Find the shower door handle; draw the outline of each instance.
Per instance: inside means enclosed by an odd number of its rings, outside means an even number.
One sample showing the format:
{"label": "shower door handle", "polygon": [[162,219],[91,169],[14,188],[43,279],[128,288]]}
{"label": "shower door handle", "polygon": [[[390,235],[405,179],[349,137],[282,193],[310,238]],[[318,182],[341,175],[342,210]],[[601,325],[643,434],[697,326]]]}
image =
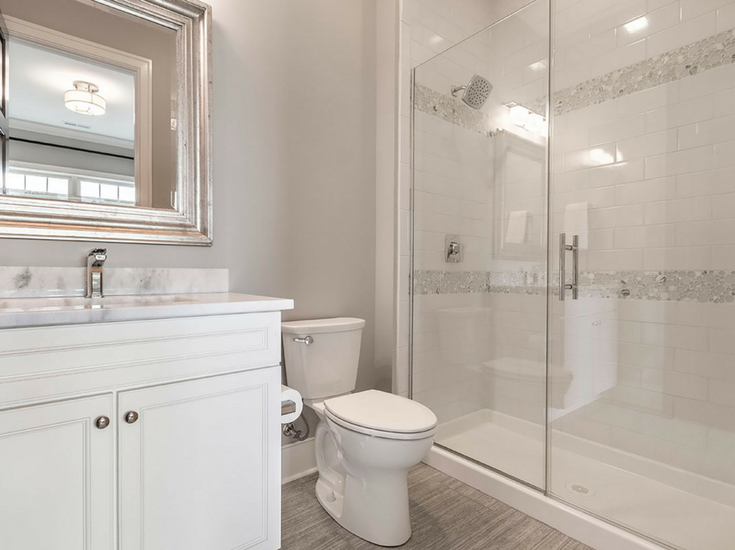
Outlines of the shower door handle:
{"label": "shower door handle", "polygon": [[[573,301],[578,299],[578,265],[579,239],[578,235],[573,235],[571,245],[566,244],[566,234],[561,232],[559,243],[559,297],[560,301],[565,301],[566,297],[566,291],[571,289]],[[570,285],[566,283],[566,251],[572,251],[572,281]]]}

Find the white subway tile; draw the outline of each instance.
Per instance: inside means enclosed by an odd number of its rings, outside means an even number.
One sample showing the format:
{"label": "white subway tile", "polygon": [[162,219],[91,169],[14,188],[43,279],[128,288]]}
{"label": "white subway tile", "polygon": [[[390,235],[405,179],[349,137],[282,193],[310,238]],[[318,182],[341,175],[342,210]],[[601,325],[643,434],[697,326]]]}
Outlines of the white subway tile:
{"label": "white subway tile", "polygon": [[724,245],[735,244],[735,220],[718,220],[677,224],[677,246],[691,246]]}
{"label": "white subway tile", "polygon": [[676,151],[677,149],[677,130],[665,130],[659,132],[651,133],[625,140],[622,140],[617,143],[617,156],[618,160],[627,160],[638,159]]}
{"label": "white subway tile", "polygon": [[591,187],[603,187],[637,181],[643,180],[645,176],[645,167],[643,159],[638,159],[627,162],[623,162],[589,169],[589,183]]}
{"label": "white subway tile", "polygon": [[596,57],[616,49],[616,37],[615,28],[608,31],[583,39],[564,50],[558,51],[557,55],[563,58],[567,66],[572,66],[587,62]]}
{"label": "white subway tile", "polygon": [[722,269],[735,270],[735,245],[725,245],[723,246],[716,246],[712,247],[712,269]]}
{"label": "white subway tile", "polygon": [[640,136],[646,133],[646,113],[641,113],[633,116],[620,119],[616,119],[593,126],[589,129],[589,145],[597,145]]}
{"label": "white subway tile", "polygon": [[615,230],[615,248],[619,249],[642,248],[654,248],[659,247],[674,246],[676,241],[676,232],[675,225],[671,224],[667,225],[654,225],[630,227],[620,227]]}
{"label": "white subway tile", "polygon": [[617,48],[609,52],[599,55],[591,60],[590,74],[593,78],[597,76],[603,75],[645,60],[646,58],[646,40],[640,40],[629,45]]}
{"label": "white subway tile", "polygon": [[711,247],[689,247],[675,246],[677,247],[655,248],[649,248],[644,251],[644,270],[696,270],[709,269],[713,268],[712,261],[712,251]]}
{"label": "white subway tile", "polygon": [[593,36],[609,29],[613,29],[620,25],[631,21],[646,14],[647,8],[645,0],[625,0],[617,2],[608,9],[605,10],[604,5],[600,5],[596,13],[590,20],[590,31]]}
{"label": "white subway tile", "polygon": [[724,143],[715,144],[714,155],[715,168],[723,168],[735,166],[735,141]]}
{"label": "white subway tile", "polygon": [[678,149],[691,149],[697,147],[735,140],[735,116],[722,116],[717,118],[678,128]]}
{"label": "white subway tile", "polygon": [[732,3],[732,0],[681,0],[681,15],[682,21],[687,21],[698,17],[704,14],[708,14],[715,11],[719,8],[726,6]]}
{"label": "white subway tile", "polygon": [[643,268],[643,249],[632,249],[630,250],[608,250],[596,251],[590,250],[587,254],[587,269],[593,271],[630,270],[639,270]]}
{"label": "white subway tile", "polygon": [[[652,35],[647,38],[647,56],[649,59],[686,45],[706,38],[716,33],[716,13],[713,11],[689,20]],[[684,0],[682,1],[705,2],[709,0]]]}
{"label": "white subway tile", "polygon": [[564,163],[565,171],[571,171],[615,163],[616,161],[616,155],[615,144],[610,143],[591,148],[564,154]]}
{"label": "white subway tile", "polygon": [[616,386],[613,390],[613,402],[624,407],[629,407],[637,411],[659,414],[668,416],[672,416],[674,405],[674,397],[657,392],[648,391],[643,389],[624,386]]}
{"label": "white subway tile", "polygon": [[707,96],[735,88],[735,66],[731,63],[699,73],[693,77],[683,79],[678,81],[679,87],[679,100],[683,102],[686,101],[705,98]]}
{"label": "white subway tile", "polygon": [[[702,99],[695,99],[665,106],[646,113],[646,131],[650,133],[692,124],[713,118],[716,111],[719,115],[726,114],[735,114],[735,107],[733,107],[732,113],[728,113],[723,106],[716,108],[710,96]],[[728,97],[723,96],[719,103],[725,103]],[[717,102],[717,95],[715,98],[715,105]],[[722,92],[723,95],[728,92]]]}
{"label": "white subway tile", "polygon": [[697,351],[707,351],[709,348],[709,329],[703,327],[666,324],[648,323],[643,323],[642,328],[642,343],[655,346],[672,347]]}
{"label": "white subway tile", "polygon": [[[735,406],[735,402],[734,398],[735,394],[735,382],[709,379],[709,395],[708,400],[713,403],[724,405],[731,407]],[[735,414],[735,409],[732,410]]]}
{"label": "white subway tile", "polygon": [[[658,202],[648,202],[644,208],[644,222],[647,224],[658,224],[708,220],[718,216],[714,215],[717,208],[717,203],[719,200],[715,202],[714,208],[712,197],[706,196],[672,200],[665,200]],[[635,190],[631,189],[629,200],[634,202],[635,198]],[[733,208],[735,213],[735,194],[733,197]],[[650,180],[648,181],[655,182],[660,180]]]}
{"label": "white subway tile", "polygon": [[588,220],[590,229],[601,229],[621,227],[643,225],[643,204],[634,204],[626,206],[620,206],[605,208],[593,208],[589,213]]}
{"label": "white subway tile", "polygon": [[683,198],[687,197],[706,196],[733,192],[733,183],[735,180],[735,168],[721,169],[682,175],[677,177],[677,196]]}
{"label": "white subway tile", "polygon": [[649,179],[708,170],[713,167],[715,154],[713,146],[704,147],[660,155],[646,159],[646,178]]}
{"label": "white subway tile", "polygon": [[678,2],[673,2],[653,11],[649,9],[645,15],[645,25],[636,25],[636,20],[631,21],[634,24],[622,24],[617,29],[617,42],[618,46],[623,46],[662,31],[679,24],[680,20],[679,6]]}
{"label": "white subway tile", "polygon": [[730,1],[726,6],[724,6],[717,11],[717,32],[724,32],[735,28],[735,3]]}

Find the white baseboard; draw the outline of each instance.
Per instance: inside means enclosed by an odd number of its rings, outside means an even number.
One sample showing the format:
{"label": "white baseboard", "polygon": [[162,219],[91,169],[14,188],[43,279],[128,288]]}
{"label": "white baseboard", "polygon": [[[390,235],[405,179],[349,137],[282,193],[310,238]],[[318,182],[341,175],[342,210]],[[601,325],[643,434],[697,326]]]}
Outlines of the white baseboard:
{"label": "white baseboard", "polygon": [[663,547],[566,505],[492,471],[481,467],[434,445],[425,459],[425,463],[499,500],[581,542],[597,550],[664,550]]}
{"label": "white baseboard", "polygon": [[282,484],[304,477],[317,471],[314,437],[311,437],[301,442],[296,442],[282,446]]}

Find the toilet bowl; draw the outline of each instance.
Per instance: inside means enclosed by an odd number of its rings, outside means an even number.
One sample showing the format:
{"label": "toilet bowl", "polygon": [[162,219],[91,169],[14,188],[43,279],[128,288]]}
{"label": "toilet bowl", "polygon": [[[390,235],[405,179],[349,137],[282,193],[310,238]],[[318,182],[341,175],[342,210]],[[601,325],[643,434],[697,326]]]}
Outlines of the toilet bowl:
{"label": "toilet bowl", "polygon": [[[437,421],[433,412],[421,404],[399,396],[375,390],[353,393],[359,355],[359,341],[364,321],[349,318],[282,323],[288,384],[304,395],[304,404],[315,411],[319,418],[316,434],[316,458],[319,476],[316,486],[316,496],[323,508],[342,526],[363,539],[381,546],[398,546],[404,544],[411,536],[407,479],[408,470],[420,462],[433,444]],[[320,395],[327,385],[335,394]],[[342,374],[340,383],[335,382],[335,372]],[[324,384],[316,380],[322,375]]]}

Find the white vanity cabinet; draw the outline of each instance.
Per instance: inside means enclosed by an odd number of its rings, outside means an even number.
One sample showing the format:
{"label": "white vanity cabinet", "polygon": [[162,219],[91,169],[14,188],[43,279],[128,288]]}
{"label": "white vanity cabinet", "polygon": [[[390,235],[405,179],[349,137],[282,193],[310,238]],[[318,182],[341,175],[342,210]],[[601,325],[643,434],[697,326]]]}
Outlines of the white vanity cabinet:
{"label": "white vanity cabinet", "polygon": [[101,431],[94,426],[98,416],[112,418],[114,409],[112,394],[21,408],[0,412],[0,548],[24,550],[53,549],[58,550],[114,549],[114,488],[115,484],[114,431],[108,428]]}
{"label": "white vanity cabinet", "polygon": [[137,550],[143,548],[181,550],[260,548],[277,548],[268,537],[268,522],[279,515],[280,498],[269,493],[269,481],[280,491],[280,478],[273,480],[273,463],[281,463],[273,454],[280,454],[280,446],[274,449],[269,443],[275,433],[280,436],[279,417],[269,411],[275,401],[280,406],[280,370],[272,368],[124,392],[119,395],[118,407],[123,417],[130,412],[140,416],[133,424],[122,423],[119,428],[119,477],[121,532],[121,550]]}
{"label": "white vanity cabinet", "polygon": [[280,547],[280,311],[122,322],[34,327],[0,330],[0,548],[20,550],[226,550],[238,549],[275,550]]}

